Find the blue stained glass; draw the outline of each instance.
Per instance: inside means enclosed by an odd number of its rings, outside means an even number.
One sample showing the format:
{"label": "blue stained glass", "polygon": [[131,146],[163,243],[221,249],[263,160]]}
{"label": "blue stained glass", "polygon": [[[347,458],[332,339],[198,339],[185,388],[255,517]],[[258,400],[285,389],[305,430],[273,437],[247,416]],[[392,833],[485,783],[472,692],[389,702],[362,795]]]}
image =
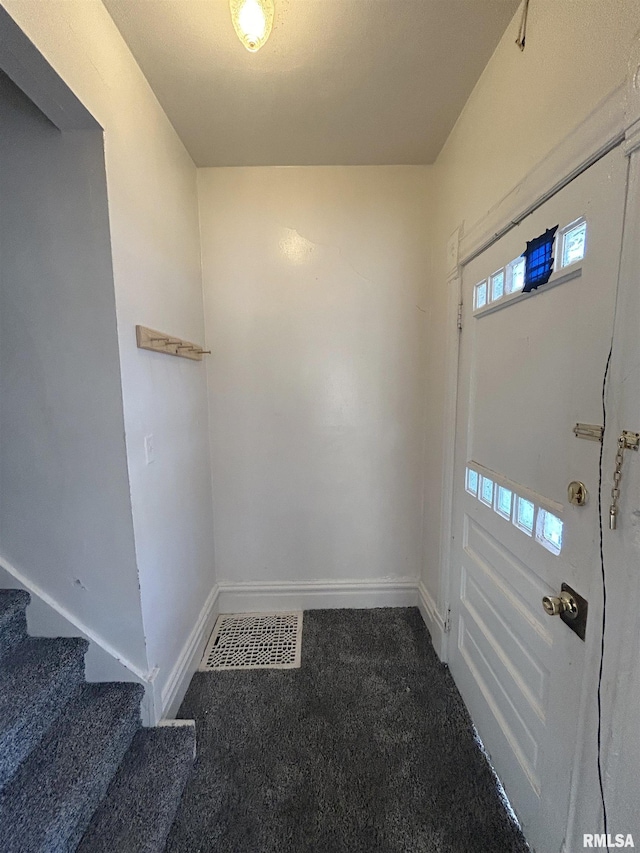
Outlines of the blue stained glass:
{"label": "blue stained glass", "polygon": [[519,497],[517,499],[517,523],[519,527],[530,534],[532,533],[533,529],[535,507],[533,503],[523,498]]}
{"label": "blue stained glass", "polygon": [[502,270],[492,276],[491,281],[491,300],[494,301],[500,299],[504,294],[504,285],[505,279],[504,270]]}
{"label": "blue stained glass", "polygon": [[467,469],[467,490],[475,496],[478,490],[478,473],[471,469]]}
{"label": "blue stained glass", "polygon": [[525,284],[522,292],[529,292],[548,282],[553,270],[553,248],[558,225],[536,238],[527,242],[527,247],[524,253],[525,261]]}
{"label": "blue stained glass", "polygon": [[496,511],[509,520],[511,516],[512,492],[508,489],[498,485],[497,492]]}
{"label": "blue stained glass", "polygon": [[492,506],[493,500],[493,481],[488,478],[483,476],[481,482],[481,492],[480,499],[489,506]]}

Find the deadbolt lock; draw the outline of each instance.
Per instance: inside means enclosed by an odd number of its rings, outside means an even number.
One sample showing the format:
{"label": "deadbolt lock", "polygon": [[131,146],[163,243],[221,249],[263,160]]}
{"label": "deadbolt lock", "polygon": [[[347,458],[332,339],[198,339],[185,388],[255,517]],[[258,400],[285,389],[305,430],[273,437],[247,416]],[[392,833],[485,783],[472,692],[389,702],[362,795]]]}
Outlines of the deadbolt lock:
{"label": "deadbolt lock", "polygon": [[580,481],[572,481],[568,487],[568,499],[571,504],[578,506],[583,506],[587,503],[588,497],[588,491],[584,483]]}
{"label": "deadbolt lock", "polygon": [[575,598],[569,592],[563,592],[558,596],[544,596],[542,602],[546,613],[551,616],[565,614],[568,618],[575,619],[578,614],[578,606]]}
{"label": "deadbolt lock", "polygon": [[546,613],[551,616],[559,615],[562,621],[566,624],[584,641],[585,637],[588,603],[582,596],[563,582],[559,596],[544,596],[542,600],[543,607]]}

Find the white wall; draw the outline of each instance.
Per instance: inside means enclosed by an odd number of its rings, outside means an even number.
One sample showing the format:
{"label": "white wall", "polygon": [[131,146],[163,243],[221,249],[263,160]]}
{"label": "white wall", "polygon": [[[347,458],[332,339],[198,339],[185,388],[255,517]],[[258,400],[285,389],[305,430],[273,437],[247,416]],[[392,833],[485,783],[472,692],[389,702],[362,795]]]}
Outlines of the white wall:
{"label": "white wall", "polygon": [[425,560],[422,579],[442,612],[447,591],[440,589],[439,572],[440,513],[435,509],[440,503],[442,486],[445,329],[446,319],[446,240],[463,223],[467,231],[532,169],[561,140],[587,116],[625,78],[631,43],[640,23],[640,0],[562,0],[537,0],[531,4],[525,52],[521,52],[515,44],[521,12],[516,13],[457,122],[434,167],[436,205],[432,308],[428,332],[427,385],[432,404],[427,411],[426,477]]}
{"label": "white wall", "polygon": [[0,237],[0,556],[63,604],[79,621],[89,624],[108,643],[125,650],[131,662],[144,670],[147,666],[135,553],[125,446],[102,137],[98,130],[60,133],[0,71],[0,198],[2,202]]}
{"label": "white wall", "polygon": [[431,182],[428,167],[278,167],[199,170],[199,186],[207,342],[214,353],[208,367],[217,575],[222,582],[303,582],[319,580],[417,578],[420,566],[426,299]]}
{"label": "white wall", "polygon": [[[195,168],[100,0],[50,0],[34,3],[27,0],[1,0],[6,9],[104,129],[106,170],[125,428],[137,558],[149,667],[160,667],[156,685],[162,691],[214,584],[205,364],[136,350],[134,326],[137,322],[198,342],[204,338]],[[144,435],[154,435],[156,461],[147,467],[144,457]]]}

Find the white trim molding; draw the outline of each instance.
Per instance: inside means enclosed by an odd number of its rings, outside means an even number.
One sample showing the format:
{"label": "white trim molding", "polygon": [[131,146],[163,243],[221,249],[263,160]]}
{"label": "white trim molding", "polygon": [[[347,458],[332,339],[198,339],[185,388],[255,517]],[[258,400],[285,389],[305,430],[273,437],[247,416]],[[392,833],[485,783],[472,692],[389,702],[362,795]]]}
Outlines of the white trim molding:
{"label": "white trim molding", "polygon": [[27,609],[28,629],[33,636],[80,636],[90,643],[85,658],[85,677],[88,682],[109,681],[125,681],[141,683],[145,688],[145,695],[140,706],[144,725],[154,725],[157,720],[156,704],[154,694],[157,670],[145,670],[129,659],[103,637],[80,620],[52,596],[33,582],[20,570],[0,554],[0,587],[25,589],[31,596],[31,602]]}
{"label": "white trim molding", "polygon": [[421,581],[418,586],[418,606],[424,622],[430,634],[435,651],[439,658],[444,661],[446,660],[446,645],[448,626],[448,620],[439,611],[435,601],[424,584]]}
{"label": "white trim molding", "polygon": [[[447,243],[447,305],[445,357],[445,397],[443,413],[443,440],[442,453],[439,556],[439,589],[444,599],[444,610],[448,611],[451,546],[453,526],[454,483],[458,382],[462,312],[462,280],[460,264],[460,250],[464,226],[460,225],[452,234]],[[433,626],[427,621],[437,653],[443,661],[447,661],[447,634],[437,626],[443,622],[433,601],[432,612],[438,617],[432,620]],[[421,584],[427,597],[427,589]],[[437,643],[436,638],[439,630],[440,634]]]}
{"label": "white trim molding", "polygon": [[417,605],[417,579],[384,579],[345,580],[323,580],[303,582],[291,582],[220,583],[219,610],[224,613],[269,611],[350,608],[400,607]]}
{"label": "white trim molding", "polygon": [[571,132],[505,196],[479,220],[467,230],[460,242],[459,262],[462,268],[557,193],[580,174],[624,141],[627,128],[632,119],[629,108],[630,96],[627,82],[616,87],[600,103],[586,119]]}
{"label": "white trim molding", "polygon": [[626,126],[625,151],[629,156],[640,147],[640,31],[634,39],[632,51],[629,62],[627,82],[625,112]]}
{"label": "white trim molding", "polygon": [[141,703],[141,716],[144,726],[155,726],[161,719],[175,716],[193,675],[197,668],[218,615],[218,586],[213,587],[167,679],[161,687],[158,667],[145,670],[130,660],[104,638],[76,617],[47,592],[34,583],[0,554],[0,588],[22,588],[31,594],[31,602],[27,608],[28,630],[34,636],[80,636],[90,643],[85,658],[85,677],[88,682],[113,681],[137,682],[144,686],[145,694]]}
{"label": "white trim molding", "polygon": [[194,674],[197,670],[208,640],[211,634],[220,611],[219,604],[220,593],[218,585],[215,585],[209,594],[194,626],[186,640],[179,656],[161,691],[159,705],[160,709],[159,718],[173,718],[178,710]]}

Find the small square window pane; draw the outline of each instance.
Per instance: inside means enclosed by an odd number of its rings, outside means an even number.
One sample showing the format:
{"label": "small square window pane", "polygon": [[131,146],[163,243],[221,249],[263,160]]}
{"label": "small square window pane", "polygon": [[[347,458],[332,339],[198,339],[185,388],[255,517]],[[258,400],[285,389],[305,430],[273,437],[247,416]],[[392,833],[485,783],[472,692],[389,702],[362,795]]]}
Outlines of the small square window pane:
{"label": "small square window pane", "polygon": [[500,270],[491,277],[491,302],[500,299],[504,294],[505,277],[504,270]]}
{"label": "small square window pane", "polygon": [[553,514],[540,508],[536,525],[536,540],[551,552],[557,555],[561,552],[562,547],[563,529],[563,521]]}
{"label": "small square window pane", "polygon": [[564,267],[583,259],[585,255],[586,243],[586,235],[587,225],[584,220],[563,234],[562,266]]}
{"label": "small square window pane", "polygon": [[514,524],[520,529],[528,535],[532,535],[534,522],[535,508],[534,504],[524,498],[517,496],[516,501],[516,508],[514,520]]}
{"label": "small square window pane", "polygon": [[483,281],[475,286],[474,295],[474,309],[478,309],[484,307],[487,303],[487,299],[488,295],[487,290],[487,281]]}
{"label": "small square window pane", "polygon": [[496,491],[495,511],[507,520],[511,520],[512,496],[512,491],[502,486],[498,485]]}
{"label": "small square window pane", "polygon": [[510,263],[507,269],[507,277],[505,289],[508,294],[522,291],[524,285],[525,267],[525,261],[524,257],[519,257]]}
{"label": "small square window pane", "polygon": [[475,496],[477,496],[478,490],[478,482],[479,476],[477,472],[471,469],[467,468],[466,471],[466,491]]}
{"label": "small square window pane", "polygon": [[494,485],[492,480],[484,476],[481,476],[481,482],[479,498],[483,503],[490,507],[493,507],[493,489]]}

